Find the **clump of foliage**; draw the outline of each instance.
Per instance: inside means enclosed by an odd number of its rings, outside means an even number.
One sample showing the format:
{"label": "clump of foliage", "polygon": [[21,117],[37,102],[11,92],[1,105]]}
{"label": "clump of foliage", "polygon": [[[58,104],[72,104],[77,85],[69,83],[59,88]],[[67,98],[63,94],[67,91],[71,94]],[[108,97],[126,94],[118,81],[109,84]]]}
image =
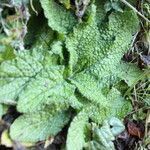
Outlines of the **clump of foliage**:
{"label": "clump of foliage", "polygon": [[[90,139],[88,126],[93,122],[99,125],[112,117],[116,117],[122,119],[131,109],[131,103],[123,95],[125,91],[121,89],[127,89],[133,85],[143,73],[136,65],[124,62],[122,59],[124,53],[128,51],[134,35],[138,30],[139,26],[139,21],[137,15],[130,9],[125,7],[120,11],[119,6],[116,6],[117,11],[106,11],[104,6],[109,2],[97,0],[88,2],[86,9],[80,22],[71,7],[71,2],[67,0],[56,1],[52,0],[40,0],[40,3],[37,7],[38,13],[38,17],[32,11],[28,24],[28,32],[25,37],[24,42],[26,49],[23,50],[13,49],[13,56],[8,59],[3,59],[0,65],[0,100],[1,106],[6,105],[16,105],[17,111],[22,114],[13,122],[10,128],[10,135],[13,140],[18,140],[21,142],[36,142],[44,140],[54,136],[61,131],[66,124],[70,123],[67,135],[67,139],[66,146],[68,150],[79,150],[86,146]],[[43,11],[47,20],[43,17]],[[33,35],[37,34],[37,38]],[[34,36],[34,41],[31,40]],[[112,145],[111,139],[110,144]],[[83,0],[82,3],[85,4]],[[28,1],[26,5],[28,6]]]}

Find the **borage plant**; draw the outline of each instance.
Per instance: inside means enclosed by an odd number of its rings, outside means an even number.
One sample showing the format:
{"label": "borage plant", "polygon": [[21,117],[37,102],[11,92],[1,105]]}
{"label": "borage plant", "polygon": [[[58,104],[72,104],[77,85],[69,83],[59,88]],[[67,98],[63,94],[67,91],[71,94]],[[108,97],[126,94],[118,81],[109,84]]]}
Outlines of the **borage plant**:
{"label": "borage plant", "polygon": [[[15,58],[8,60],[2,62],[0,66],[0,99],[1,105],[5,104],[10,105],[16,105],[17,109],[21,114],[10,127],[10,135],[13,140],[18,140],[21,142],[34,142],[45,140],[58,134],[64,126],[70,123],[67,135],[67,139],[66,146],[68,150],[80,150],[90,141],[87,126],[92,122],[98,124],[104,123],[103,121],[112,117],[123,118],[131,109],[131,103],[123,97],[123,91],[121,87],[130,87],[142,72],[133,64],[129,63],[123,62],[122,58],[124,53],[130,48],[134,33],[138,31],[139,22],[136,14],[128,8],[124,8],[123,12],[115,11],[105,12],[104,6],[105,2],[99,0],[89,2],[84,15],[80,22],[70,7],[67,10],[62,4],[52,0],[40,0],[45,16],[48,20],[48,31],[46,34],[49,34],[48,45],[40,44],[40,38],[36,38],[35,42],[29,50],[18,51],[14,50]],[[46,20],[43,25],[35,24],[39,29],[39,33],[44,33],[47,26]],[[34,18],[32,15],[29,21]],[[28,28],[28,35],[31,33]]]}

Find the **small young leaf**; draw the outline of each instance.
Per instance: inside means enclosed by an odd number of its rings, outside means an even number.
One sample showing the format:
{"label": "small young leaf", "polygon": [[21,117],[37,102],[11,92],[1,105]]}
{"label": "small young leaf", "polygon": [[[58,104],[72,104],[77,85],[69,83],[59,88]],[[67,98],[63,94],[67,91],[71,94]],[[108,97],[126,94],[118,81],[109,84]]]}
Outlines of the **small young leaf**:
{"label": "small young leaf", "polygon": [[101,150],[107,150],[105,149],[115,150],[114,144],[113,141],[115,140],[115,136],[121,133],[125,128],[121,121],[118,119],[113,117],[109,119],[104,121],[103,126],[99,128],[96,126],[93,127],[93,136],[91,141],[85,144],[85,149],[88,150],[98,150],[96,149]]}

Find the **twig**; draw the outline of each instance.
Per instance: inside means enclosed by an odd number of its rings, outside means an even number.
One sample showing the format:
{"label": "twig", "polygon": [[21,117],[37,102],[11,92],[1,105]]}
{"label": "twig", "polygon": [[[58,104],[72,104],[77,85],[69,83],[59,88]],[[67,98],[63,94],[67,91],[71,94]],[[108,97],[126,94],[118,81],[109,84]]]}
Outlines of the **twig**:
{"label": "twig", "polygon": [[150,122],[149,123],[150,115],[150,110],[148,110],[145,124],[145,137],[149,136],[148,135],[148,125]]}
{"label": "twig", "polygon": [[145,110],[143,111],[148,110],[149,110],[149,107],[144,107],[140,108],[136,109],[138,110],[134,110],[126,115],[126,117],[130,115],[134,114],[142,110]]}
{"label": "twig", "polygon": [[135,8],[129,3],[125,0],[120,0],[120,1],[129,7],[136,13],[146,21],[149,23],[150,23],[150,20],[147,18],[142,14]]}
{"label": "twig", "polygon": [[4,3],[2,3],[1,5],[0,3],[1,6],[5,6],[10,8],[14,7],[12,5]]}
{"label": "twig", "polygon": [[134,93],[135,101],[138,101],[137,97],[136,88],[134,85]]}
{"label": "twig", "polygon": [[30,5],[32,9],[36,14],[37,16],[38,14],[38,13],[35,9],[33,5],[33,0],[30,0]]}

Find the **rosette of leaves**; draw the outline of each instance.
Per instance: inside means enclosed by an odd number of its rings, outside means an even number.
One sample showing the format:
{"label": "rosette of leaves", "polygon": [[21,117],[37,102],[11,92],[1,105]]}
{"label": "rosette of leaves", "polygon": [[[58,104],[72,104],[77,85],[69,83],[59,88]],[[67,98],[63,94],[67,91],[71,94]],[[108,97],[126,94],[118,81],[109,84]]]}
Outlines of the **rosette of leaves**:
{"label": "rosette of leaves", "polygon": [[[125,9],[123,13],[118,12],[114,12],[109,15],[105,13],[104,6],[100,1],[92,2],[87,9],[85,20],[81,23],[78,23],[77,19],[72,11],[67,9],[53,0],[40,0],[41,4],[50,29],[57,33],[57,37],[52,35],[51,43],[49,48],[46,48],[41,45],[36,46],[30,50],[14,51],[16,57],[14,59],[3,61],[0,66],[0,103],[10,105],[16,105],[17,110],[23,114],[16,119],[10,128],[10,135],[12,139],[21,141],[22,142],[35,142],[43,140],[55,135],[62,130],[63,127],[71,121],[71,122],[68,132],[66,146],[68,150],[72,149],[79,150],[84,147],[86,135],[85,132],[85,127],[90,118],[93,122],[101,124],[106,119],[112,117],[116,117],[120,118],[124,117],[131,108],[131,104],[123,97],[119,88],[115,88],[115,85],[121,81],[123,81],[129,86],[133,83],[142,72],[135,66],[136,65],[124,63],[121,59],[124,53],[127,51],[132,40],[132,36],[138,29],[138,24],[139,24],[137,16],[132,10]],[[72,119],[72,114],[75,117]],[[73,110],[75,113],[71,114]]]}

